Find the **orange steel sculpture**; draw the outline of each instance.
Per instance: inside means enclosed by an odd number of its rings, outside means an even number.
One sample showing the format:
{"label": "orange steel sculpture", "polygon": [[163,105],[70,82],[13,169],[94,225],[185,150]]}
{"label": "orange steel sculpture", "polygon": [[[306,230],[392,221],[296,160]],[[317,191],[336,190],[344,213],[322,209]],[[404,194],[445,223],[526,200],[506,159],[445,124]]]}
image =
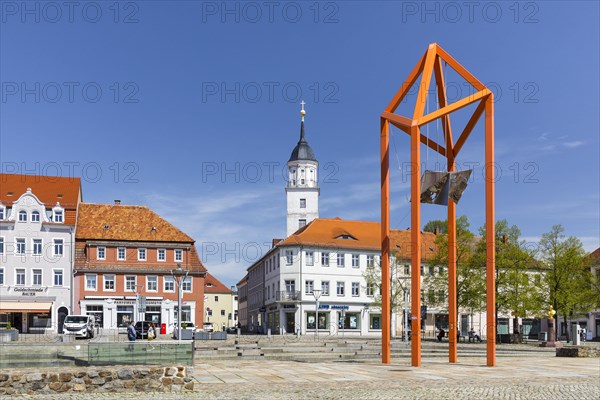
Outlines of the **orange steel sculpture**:
{"label": "orange steel sculpture", "polygon": [[[420,216],[421,174],[420,144],[423,143],[446,158],[449,171],[455,171],[455,159],[481,116],[485,110],[485,191],[486,213],[486,246],[487,366],[496,366],[495,307],[495,216],[494,183],[494,108],[492,92],[437,44],[432,43],[380,117],[381,180],[382,298],[382,363],[390,364],[390,215],[389,192],[389,123],[410,135],[411,163],[411,273],[412,354],[411,365],[417,367],[421,365],[420,275],[421,255],[421,220]],[[456,280],[456,204],[449,200],[448,209],[448,268],[449,316],[449,363],[457,363],[457,303]],[[476,89],[474,93],[451,104],[447,104],[446,89],[442,67],[442,60]],[[469,105],[479,103],[458,139],[454,141],[451,128],[450,114]],[[393,114],[420,75],[421,80],[412,118]],[[446,143],[437,143],[422,135],[419,127],[440,118]],[[435,76],[439,109],[423,116],[432,74]]]}

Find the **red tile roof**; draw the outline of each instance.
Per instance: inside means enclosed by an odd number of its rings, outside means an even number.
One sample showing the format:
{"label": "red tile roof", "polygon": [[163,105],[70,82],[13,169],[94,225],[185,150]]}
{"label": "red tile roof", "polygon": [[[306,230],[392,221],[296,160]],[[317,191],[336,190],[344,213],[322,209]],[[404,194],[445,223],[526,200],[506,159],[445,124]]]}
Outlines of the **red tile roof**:
{"label": "red tile roof", "polygon": [[[331,248],[380,251],[381,247],[381,228],[379,222],[373,222],[342,220],[338,218],[332,219],[319,218],[314,220],[278,244],[279,247],[298,245]],[[411,255],[411,230],[391,230],[391,252],[398,255],[403,259],[409,259]],[[429,232],[422,232],[422,260],[429,260],[435,255],[436,249],[435,241],[436,235]]]}
{"label": "red tile roof", "polygon": [[76,238],[83,240],[113,240],[159,242],[194,243],[193,239],[145,206],[81,203],[79,209]]}
{"label": "red tile roof", "polygon": [[215,277],[208,272],[205,277],[205,293],[225,293],[230,294],[233,292]]}

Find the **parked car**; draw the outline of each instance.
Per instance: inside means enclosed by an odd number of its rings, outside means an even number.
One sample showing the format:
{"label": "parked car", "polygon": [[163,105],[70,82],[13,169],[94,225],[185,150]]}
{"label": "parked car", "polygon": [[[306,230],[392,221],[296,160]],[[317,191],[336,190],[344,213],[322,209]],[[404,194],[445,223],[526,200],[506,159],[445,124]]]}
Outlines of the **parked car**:
{"label": "parked car", "polygon": [[139,321],[135,323],[136,338],[147,338],[147,335],[150,324],[150,322],[146,321]]}
{"label": "parked car", "polygon": [[[193,332],[196,328],[193,322],[187,321],[183,321],[181,325],[181,329],[184,330],[184,329],[192,332],[192,336],[193,336]],[[178,328],[177,324],[173,323],[172,325],[173,329],[173,338],[177,339],[178,337]],[[182,335],[182,339],[184,339],[183,333]]]}
{"label": "parked car", "polygon": [[94,337],[94,317],[87,315],[68,315],[64,321],[63,334],[69,336],[71,335],[77,337],[90,339]]}
{"label": "parked car", "polygon": [[203,330],[206,332],[213,332],[214,330],[213,323],[209,322],[205,322],[203,325]]}
{"label": "parked car", "polygon": [[236,334],[237,332],[237,328],[233,326],[231,327],[227,327],[226,330],[227,333]]}

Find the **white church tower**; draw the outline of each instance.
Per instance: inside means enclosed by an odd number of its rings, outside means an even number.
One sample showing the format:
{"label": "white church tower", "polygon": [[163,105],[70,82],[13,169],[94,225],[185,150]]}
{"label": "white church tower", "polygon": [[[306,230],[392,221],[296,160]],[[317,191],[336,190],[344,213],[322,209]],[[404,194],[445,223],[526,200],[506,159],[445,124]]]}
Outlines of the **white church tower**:
{"label": "white church tower", "polygon": [[318,202],[320,191],[318,184],[318,162],[311,148],[305,138],[304,123],[304,119],[306,112],[304,109],[304,101],[301,101],[301,120],[300,139],[292,152],[288,164],[288,180],[286,189],[287,205],[287,225],[286,236],[290,235],[313,220],[319,217],[318,209]]}

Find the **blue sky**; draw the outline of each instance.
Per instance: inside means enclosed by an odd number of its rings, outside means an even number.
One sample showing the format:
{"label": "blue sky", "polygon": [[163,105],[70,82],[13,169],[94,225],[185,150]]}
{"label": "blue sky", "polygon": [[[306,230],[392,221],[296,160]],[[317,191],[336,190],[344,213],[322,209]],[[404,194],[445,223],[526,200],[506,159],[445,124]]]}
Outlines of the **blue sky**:
{"label": "blue sky", "polygon": [[[599,7],[597,2],[276,2],[144,1],[115,3],[111,1],[79,2],[70,8],[61,2],[1,2],[0,13],[0,161],[3,172],[82,176],[84,201],[146,204],[195,238],[206,267],[229,286],[242,278],[248,265],[267,249],[272,239],[285,233],[285,165],[299,135],[299,100],[307,101],[306,135],[320,162],[320,216],[377,221],[379,217],[379,154],[378,117],[430,43],[436,41],[496,93],[496,159],[501,172],[497,184],[497,216],[519,226],[525,239],[534,242],[554,224],[564,224],[567,234],[579,237],[588,251],[600,246]],[[474,178],[458,207],[458,215],[467,214],[475,230],[484,222],[483,178],[483,131],[480,123],[459,156],[459,165],[474,165]],[[404,229],[410,225],[407,175],[402,168],[409,161],[408,136],[396,130],[393,135],[392,226]],[[451,71],[447,78],[451,100],[471,93]],[[423,205],[423,219],[444,218],[445,208]],[[423,158],[431,169],[440,158],[423,148]],[[427,132],[433,140],[442,133],[434,123]],[[400,109],[405,111],[415,99],[410,96]],[[459,115],[454,130],[465,122]]]}

